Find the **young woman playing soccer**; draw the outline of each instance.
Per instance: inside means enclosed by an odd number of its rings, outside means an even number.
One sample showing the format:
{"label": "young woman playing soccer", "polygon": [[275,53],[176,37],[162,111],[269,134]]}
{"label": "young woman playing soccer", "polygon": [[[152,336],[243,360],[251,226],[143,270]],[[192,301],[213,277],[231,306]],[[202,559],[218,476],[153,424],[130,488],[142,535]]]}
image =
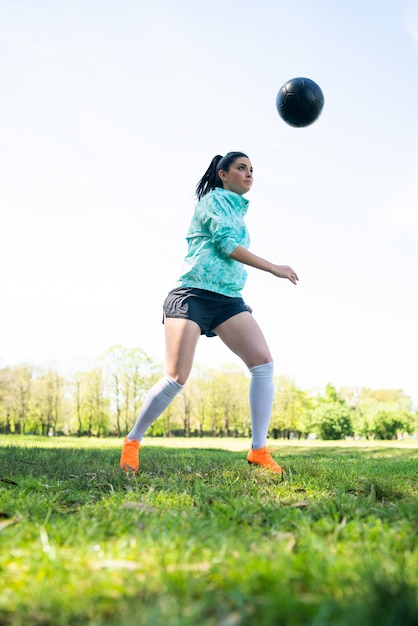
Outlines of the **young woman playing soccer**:
{"label": "young woman playing soccer", "polygon": [[139,452],[143,435],[150,426],[163,412],[183,388],[191,371],[198,339],[202,333],[209,337],[218,336],[247,366],[251,375],[250,390],[250,405],[252,432],[252,446],[247,456],[247,462],[265,467],[276,473],[282,473],[282,469],[273,459],[266,446],[274,393],[272,356],[261,330],[241,296],[247,275],[245,265],[269,272],[277,277],[286,278],[296,285],[299,277],[291,267],[272,263],[248,251],[249,237],[244,221],[249,201],[243,197],[251,188],[253,181],[253,169],[249,158],[243,152],[230,152],[223,157],[215,156],[195,190],[198,200],[187,236],[188,250],[176,288],[169,293],[163,305],[166,347],[165,376],[148,392],[134,426],[124,441],[120,464],[124,472],[139,472]]}

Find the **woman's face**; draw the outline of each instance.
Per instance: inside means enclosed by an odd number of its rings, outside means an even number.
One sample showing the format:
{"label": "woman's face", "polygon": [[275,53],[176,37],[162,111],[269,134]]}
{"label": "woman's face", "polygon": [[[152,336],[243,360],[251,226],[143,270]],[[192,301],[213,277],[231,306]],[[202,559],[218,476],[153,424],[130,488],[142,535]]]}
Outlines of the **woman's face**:
{"label": "woman's face", "polygon": [[250,190],[253,182],[253,169],[250,160],[246,157],[238,157],[231,165],[228,171],[220,170],[218,174],[223,184],[223,188],[234,192],[238,194],[243,195]]}

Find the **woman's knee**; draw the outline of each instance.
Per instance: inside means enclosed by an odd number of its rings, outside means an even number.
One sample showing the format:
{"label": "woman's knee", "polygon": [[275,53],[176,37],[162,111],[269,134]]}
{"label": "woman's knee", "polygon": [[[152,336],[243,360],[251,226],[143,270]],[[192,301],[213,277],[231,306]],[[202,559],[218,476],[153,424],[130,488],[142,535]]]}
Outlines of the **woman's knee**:
{"label": "woman's knee", "polygon": [[190,373],[190,372],[187,373],[179,371],[180,372],[175,372],[169,373],[171,372],[167,370],[166,372],[168,376],[174,380],[174,381],[183,386],[185,385],[189,377]]}
{"label": "woman's knee", "polygon": [[272,363],[273,365],[273,358],[270,352],[266,352],[259,355],[254,355],[254,357],[249,359],[249,361],[246,365],[250,368],[268,364]]}

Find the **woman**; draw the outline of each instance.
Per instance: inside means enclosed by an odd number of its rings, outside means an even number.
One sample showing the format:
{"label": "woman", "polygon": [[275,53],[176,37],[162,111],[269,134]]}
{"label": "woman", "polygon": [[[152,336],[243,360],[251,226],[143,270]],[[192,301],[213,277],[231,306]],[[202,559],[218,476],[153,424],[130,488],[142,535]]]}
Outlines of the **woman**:
{"label": "woman", "polygon": [[166,347],[165,375],[147,394],[135,425],[124,441],[120,464],[124,471],[138,472],[141,440],[148,427],[159,417],[185,385],[191,371],[196,347],[200,335],[217,336],[246,364],[251,374],[250,403],[252,434],[252,446],[247,456],[247,462],[265,467],[276,473],[283,473],[282,469],[274,460],[266,447],[266,443],[274,395],[272,356],[261,330],[241,296],[247,275],[245,264],[289,280],[296,285],[298,280],[296,272],[290,266],[276,265],[248,251],[249,237],[244,221],[249,202],[242,197],[251,189],[253,181],[253,168],[247,155],[241,152],[230,152],[223,157],[215,156],[195,190],[198,200],[187,237],[188,252],[184,261],[183,271],[175,289],[168,294],[163,306]]}

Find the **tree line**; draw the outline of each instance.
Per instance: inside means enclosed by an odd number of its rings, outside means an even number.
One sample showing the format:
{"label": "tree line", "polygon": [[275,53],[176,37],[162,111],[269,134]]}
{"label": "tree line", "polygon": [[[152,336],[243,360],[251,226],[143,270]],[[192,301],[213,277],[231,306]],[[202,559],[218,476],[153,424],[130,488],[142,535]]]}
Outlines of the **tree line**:
{"label": "tree line", "polygon": [[[162,369],[140,348],[130,349],[120,346],[113,346],[102,355],[93,366],[65,376],[53,368],[41,369],[26,364],[0,370],[0,434],[28,434],[46,436],[70,435],[103,437],[108,436],[123,436],[131,429],[147,390],[161,377]],[[317,437],[324,439],[338,439],[349,437],[391,439],[401,436],[416,436],[418,429],[418,412],[411,399],[401,390],[375,390],[364,388],[343,388],[338,391],[329,383],[323,392],[316,395],[301,389],[288,377],[278,375],[275,379],[275,396],[269,435],[274,438]],[[189,381],[181,393],[147,432],[152,436],[251,436],[251,427],[248,398],[249,374],[234,365],[211,369],[196,365]]]}

